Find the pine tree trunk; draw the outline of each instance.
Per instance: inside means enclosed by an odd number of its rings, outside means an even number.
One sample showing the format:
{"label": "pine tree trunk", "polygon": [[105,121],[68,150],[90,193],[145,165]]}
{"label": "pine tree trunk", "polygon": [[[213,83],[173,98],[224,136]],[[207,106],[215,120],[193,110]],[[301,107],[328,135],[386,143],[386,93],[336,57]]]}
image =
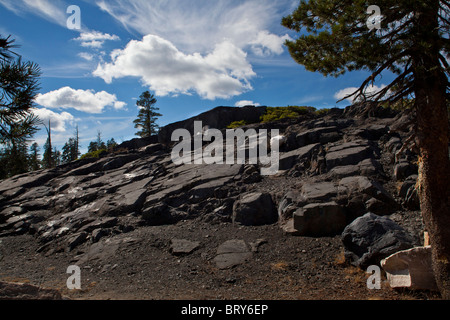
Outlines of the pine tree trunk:
{"label": "pine tree trunk", "polygon": [[450,176],[449,141],[449,133],[448,114],[446,102],[446,90],[448,82],[445,72],[440,65],[439,56],[441,45],[438,17],[439,0],[430,0],[422,4],[415,13],[418,26],[413,48],[414,88],[417,111],[417,140],[420,151],[419,172],[419,195],[422,214],[426,229],[429,231],[432,250],[432,265],[438,287],[444,299],[450,299],[450,190],[449,186]]}
{"label": "pine tree trunk", "polygon": [[[444,103],[437,101],[431,101],[427,104],[421,105],[419,109],[419,132],[422,136],[420,147],[421,160],[419,163],[419,194],[423,219],[426,227],[430,234],[430,241],[432,247],[433,267],[437,283],[443,297],[450,300],[450,191],[449,183],[450,179],[450,168],[448,152],[448,129],[447,112],[444,99]],[[445,112],[440,112],[436,109],[444,109]],[[439,103],[444,105],[444,108],[440,107]]]}
{"label": "pine tree trunk", "polygon": [[430,236],[430,243],[432,247],[432,256],[433,268],[437,284],[443,298],[450,299],[450,185],[449,135],[448,114],[446,103],[446,76],[436,71],[422,74],[422,78],[417,78],[416,94],[418,130],[418,145],[420,149],[419,174],[419,194],[423,219]]}

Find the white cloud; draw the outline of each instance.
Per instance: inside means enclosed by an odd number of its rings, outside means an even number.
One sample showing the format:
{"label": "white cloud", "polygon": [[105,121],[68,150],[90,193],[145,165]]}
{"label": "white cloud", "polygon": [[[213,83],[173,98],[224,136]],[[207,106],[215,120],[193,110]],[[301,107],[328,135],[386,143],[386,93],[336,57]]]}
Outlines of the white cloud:
{"label": "white cloud", "polygon": [[93,74],[101,78],[109,84],[115,79],[130,76],[137,77],[159,96],[165,96],[171,94],[190,94],[194,92],[205,99],[227,98],[238,95],[252,88],[249,81],[255,74],[247,60],[247,54],[230,42],[225,41],[216,45],[213,51],[206,55],[202,55],[198,53],[186,54],[177,49],[171,42],[160,37],[152,35],[147,35],[141,41],[131,40],[124,50],[114,50],[111,55],[112,63],[99,64]]}
{"label": "white cloud", "polygon": [[[334,94],[334,98],[340,100],[344,99],[344,98],[353,93],[360,88],[356,87],[349,87],[344,89],[343,89]],[[376,86],[378,85],[369,85],[364,92],[366,93],[364,94],[373,94],[378,92],[386,87],[386,85]],[[352,96],[352,97],[345,99],[351,103],[353,103],[357,102],[356,96]]]}
{"label": "white cloud", "polygon": [[116,35],[111,35],[106,33],[102,33],[98,31],[90,31],[88,32],[82,32],[79,37],[78,37],[74,39],[73,40],[81,42],[81,46],[84,47],[97,48],[101,48],[103,45],[105,41],[116,41],[121,39]]}
{"label": "white cloud", "polygon": [[28,13],[36,14],[49,21],[60,25],[66,27],[66,22],[68,17],[65,12],[67,6],[62,1],[58,0],[0,0],[0,2],[4,7],[18,15],[22,15],[27,12]]}
{"label": "white cloud", "polygon": [[44,94],[38,94],[35,100],[36,103],[47,108],[56,109],[73,109],[88,113],[97,114],[102,113],[105,107],[110,106],[117,110],[125,107],[126,103],[117,100],[116,94],[110,94],[104,91],[98,92],[91,90],[76,90],[69,87],[64,87]]}
{"label": "white cloud", "polygon": [[[96,3],[99,8],[113,17],[131,32],[137,32],[144,37],[141,41],[131,40],[124,50],[114,50],[111,55],[111,63],[100,63],[93,74],[110,83],[115,79],[130,76],[137,77],[159,96],[197,93],[203,99],[230,98],[252,89],[250,80],[256,76],[249,61],[257,57],[266,59],[270,56],[281,55],[285,50],[283,44],[289,37],[280,25],[281,17],[292,11],[294,0],[248,0],[244,1],[238,0],[132,0],[98,0]],[[283,30],[282,35],[278,35],[279,30]]]}
{"label": "white cloud", "polygon": [[48,125],[48,121],[51,120],[51,127],[52,131],[61,132],[65,132],[68,124],[72,124],[75,119],[74,116],[67,112],[57,113],[45,108],[33,108],[33,113],[38,116],[40,120],[42,120],[43,124]]}
{"label": "white cloud", "polygon": [[[157,35],[171,42],[182,51],[190,53],[198,52],[202,53],[209,52],[216,45],[226,40],[232,43],[239,48],[243,49],[251,44],[259,48],[259,53],[271,51],[278,54],[281,48],[279,43],[284,41],[284,36],[278,36],[267,31],[273,28],[279,28],[282,16],[290,12],[293,0],[248,0],[244,1],[232,0],[151,0],[99,0],[97,5],[129,29],[137,31],[143,36],[150,34]],[[267,43],[268,35],[275,43]]]}
{"label": "white cloud", "polygon": [[237,107],[252,106],[260,106],[260,104],[249,100],[242,100],[235,103],[236,108]]}
{"label": "white cloud", "polygon": [[284,51],[284,44],[286,40],[292,40],[292,38],[287,34],[281,37],[270,33],[266,30],[259,32],[255,40],[251,41],[250,43],[252,50],[256,55],[260,56],[281,55]]}
{"label": "white cloud", "polygon": [[86,52],[82,52],[77,55],[85,60],[90,61],[92,61],[94,59],[94,55]]}

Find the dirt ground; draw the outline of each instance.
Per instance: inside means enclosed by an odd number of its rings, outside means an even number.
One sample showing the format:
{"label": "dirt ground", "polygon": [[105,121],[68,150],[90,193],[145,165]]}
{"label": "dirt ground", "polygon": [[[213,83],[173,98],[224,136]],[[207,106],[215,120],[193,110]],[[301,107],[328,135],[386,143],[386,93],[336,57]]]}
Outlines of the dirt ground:
{"label": "dirt ground", "polygon": [[[60,290],[63,295],[72,299],[91,300],[258,300],[386,300],[439,299],[439,295],[428,292],[397,291],[390,288],[383,274],[381,290],[371,290],[367,288],[368,273],[344,262],[344,247],[339,236],[318,238],[300,237],[287,235],[276,225],[245,227],[226,222],[203,221],[199,219],[182,221],[174,225],[138,228],[133,231],[116,235],[112,239],[105,238],[97,251],[92,251],[93,245],[88,242],[71,252],[63,251],[44,254],[37,252],[38,245],[32,235],[0,238],[0,281],[21,282]],[[229,269],[219,270],[214,260],[219,245],[231,239],[245,240],[252,254],[245,262]],[[170,249],[172,239],[183,239],[200,242],[200,246],[192,254],[174,255]],[[65,284],[70,275],[66,272],[69,265],[78,265],[81,269],[81,290],[69,290]]]}

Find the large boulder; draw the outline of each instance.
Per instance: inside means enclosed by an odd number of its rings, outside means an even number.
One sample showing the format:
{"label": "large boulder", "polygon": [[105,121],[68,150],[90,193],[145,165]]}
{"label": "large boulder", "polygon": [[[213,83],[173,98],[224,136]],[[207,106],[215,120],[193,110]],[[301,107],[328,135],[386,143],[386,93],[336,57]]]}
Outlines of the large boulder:
{"label": "large boulder", "polygon": [[373,151],[368,142],[364,140],[357,140],[349,142],[338,144],[329,148],[325,157],[326,162],[327,170],[330,170],[335,167],[340,166],[352,165],[356,165],[365,159],[373,157]]}
{"label": "large boulder", "polygon": [[173,216],[169,207],[164,203],[158,203],[154,205],[149,207],[148,207],[142,211],[142,219],[144,224],[154,226],[169,224],[171,224],[176,220]]}
{"label": "large boulder", "polygon": [[327,201],[333,197],[337,196],[338,192],[337,188],[333,182],[319,182],[315,183],[305,183],[302,187],[302,194],[308,203],[315,202]]}
{"label": "large boulder", "polygon": [[341,232],[346,225],[346,216],[343,208],[333,201],[334,202],[322,203],[317,203],[309,204],[297,210],[294,214],[293,222],[294,224],[294,228],[299,235],[304,236],[332,236]]}
{"label": "large boulder", "polygon": [[329,176],[332,178],[342,178],[352,176],[358,176],[360,175],[365,176],[369,176],[376,175],[381,173],[381,167],[377,160],[371,158],[367,158],[355,165],[349,165],[339,166],[335,167],[329,171]]}
{"label": "large boulder", "polygon": [[364,176],[345,177],[339,181],[338,190],[340,201],[352,214],[352,218],[356,218],[362,214],[364,210],[371,211],[379,215],[387,215],[392,213],[399,208],[399,206],[393,197],[385,190],[381,184]]}
{"label": "large boulder", "polygon": [[239,200],[236,201],[233,208],[233,215],[232,217],[233,223],[236,223],[244,225],[258,225],[271,224],[277,222],[277,212],[275,206],[273,202],[270,194],[266,193],[251,193],[245,195]]}
{"label": "large boulder", "polygon": [[341,237],[345,248],[345,258],[354,265],[364,269],[371,265],[379,265],[381,260],[396,252],[413,247],[414,241],[412,237],[400,226],[389,218],[376,215],[372,213],[368,213],[363,216],[356,219],[344,229]]}

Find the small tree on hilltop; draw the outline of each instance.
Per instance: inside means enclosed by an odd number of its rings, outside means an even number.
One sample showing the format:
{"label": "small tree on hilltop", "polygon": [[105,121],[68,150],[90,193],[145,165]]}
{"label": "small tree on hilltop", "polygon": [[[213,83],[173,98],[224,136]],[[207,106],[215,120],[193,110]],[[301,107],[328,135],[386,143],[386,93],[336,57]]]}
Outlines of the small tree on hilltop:
{"label": "small tree on hilltop", "polygon": [[162,114],[158,113],[159,108],[154,106],[157,101],[153,94],[148,91],[143,92],[138,100],[136,105],[140,108],[138,118],[134,120],[135,128],[142,129],[135,134],[143,138],[153,136],[151,135],[157,134],[159,127],[156,123],[157,118],[162,116]]}

